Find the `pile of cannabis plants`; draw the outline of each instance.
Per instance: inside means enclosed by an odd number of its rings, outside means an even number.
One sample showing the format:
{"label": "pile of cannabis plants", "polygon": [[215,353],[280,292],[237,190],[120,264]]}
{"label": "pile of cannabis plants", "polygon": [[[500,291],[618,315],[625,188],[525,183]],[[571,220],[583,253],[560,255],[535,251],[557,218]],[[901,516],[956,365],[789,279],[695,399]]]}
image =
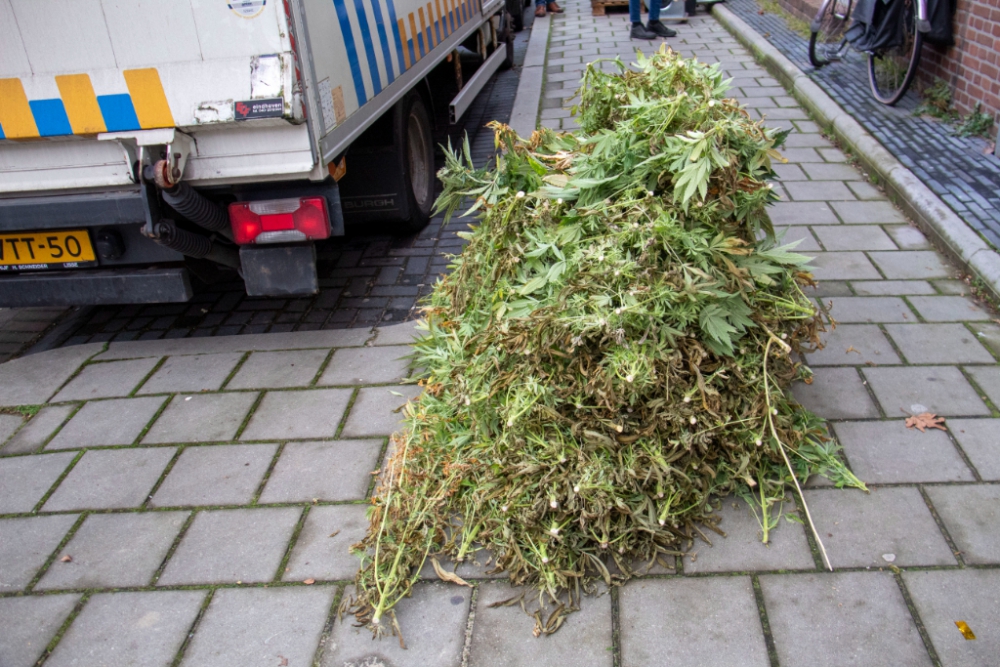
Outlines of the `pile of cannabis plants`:
{"label": "pile of cannabis plants", "polygon": [[596,581],[618,582],[632,575],[632,564],[682,552],[700,532],[718,530],[713,500],[734,492],[755,499],[765,537],[788,485],[813,473],[825,474],[839,484],[861,484],[839,463],[818,419],[788,400],[785,389],[804,373],[791,356],[802,345],[816,344],[819,319],[800,287],[812,281],[803,267],[809,259],[774,241],[764,208],[775,196],[766,181],[784,133],[766,128],[724,95],[726,87],[719,70],[662,50],[648,59],[639,57],[638,70],[607,74],[592,66],[584,76],[577,133],[535,132],[527,142],[499,123],[494,126],[500,154],[493,169],[475,169],[468,154],[450,154],[439,176],[446,187],[437,205],[449,213],[469,204],[481,215],[465,249],[425,304],[426,334],[414,347],[424,392],[407,408],[407,428],[394,442],[370,510],[371,530],[357,548],[363,557],[356,596],[344,605],[377,633],[399,630],[391,611],[428,565],[455,581],[436,561],[444,556],[460,562],[482,546],[514,583],[536,587],[543,611],[536,612],[535,634],[553,632]]}

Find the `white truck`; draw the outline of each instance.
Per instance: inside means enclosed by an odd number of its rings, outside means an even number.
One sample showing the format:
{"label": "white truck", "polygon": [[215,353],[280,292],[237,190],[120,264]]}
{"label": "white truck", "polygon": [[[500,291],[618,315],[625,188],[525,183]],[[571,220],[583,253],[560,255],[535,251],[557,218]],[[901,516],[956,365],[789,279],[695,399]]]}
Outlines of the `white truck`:
{"label": "white truck", "polygon": [[[449,107],[455,123],[496,70],[512,61],[512,36],[503,0],[0,0],[0,307],[186,301],[192,296],[191,273],[209,281],[222,264],[240,271],[250,295],[304,295],[318,291],[314,242],[344,232],[345,221],[393,221],[413,231],[427,224],[435,186],[430,73],[458,90]],[[476,71],[463,82],[462,60]]]}

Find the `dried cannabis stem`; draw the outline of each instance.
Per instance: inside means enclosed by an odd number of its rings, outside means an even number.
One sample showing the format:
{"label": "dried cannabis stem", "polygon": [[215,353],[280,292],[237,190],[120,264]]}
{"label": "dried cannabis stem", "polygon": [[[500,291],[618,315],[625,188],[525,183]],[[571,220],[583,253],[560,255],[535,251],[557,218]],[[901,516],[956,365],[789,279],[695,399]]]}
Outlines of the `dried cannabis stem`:
{"label": "dried cannabis stem", "polygon": [[631,576],[630,562],[676,553],[689,546],[700,525],[717,530],[712,499],[736,492],[757,500],[765,536],[776,520],[771,506],[781,501],[794,478],[819,472],[842,485],[864,486],[840,463],[819,419],[788,400],[782,389],[806,373],[790,356],[803,345],[818,344],[816,311],[799,286],[811,283],[805,257],[775,243],[763,208],[775,197],[766,181],[784,133],[763,127],[723,93],[727,86],[718,70],[663,50],[611,75],[591,65],[584,76],[578,134],[537,131],[525,142],[502,124],[493,124],[501,154],[494,169],[474,169],[466,144],[463,157],[448,150],[439,208],[450,214],[471,198],[482,222],[465,236],[470,243],[425,304],[427,334],[414,348],[424,393],[407,408],[408,429],[398,439],[370,509],[371,531],[356,547],[363,557],[356,596],[344,606],[378,634],[399,631],[391,608],[410,591],[428,557],[442,554],[460,561],[479,546],[487,548],[514,583],[537,587],[542,608],[550,600],[556,611],[535,613],[535,634],[554,632],[598,579],[614,584]]}

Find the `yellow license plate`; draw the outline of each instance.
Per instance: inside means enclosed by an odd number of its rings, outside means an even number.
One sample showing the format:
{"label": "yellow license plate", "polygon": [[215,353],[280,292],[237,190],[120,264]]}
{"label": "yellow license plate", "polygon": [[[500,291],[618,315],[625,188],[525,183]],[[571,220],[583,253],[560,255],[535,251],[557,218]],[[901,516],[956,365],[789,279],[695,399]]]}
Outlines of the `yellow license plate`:
{"label": "yellow license plate", "polygon": [[96,257],[87,230],[54,231],[10,234],[0,234],[0,271],[69,268],[75,268],[96,265]]}

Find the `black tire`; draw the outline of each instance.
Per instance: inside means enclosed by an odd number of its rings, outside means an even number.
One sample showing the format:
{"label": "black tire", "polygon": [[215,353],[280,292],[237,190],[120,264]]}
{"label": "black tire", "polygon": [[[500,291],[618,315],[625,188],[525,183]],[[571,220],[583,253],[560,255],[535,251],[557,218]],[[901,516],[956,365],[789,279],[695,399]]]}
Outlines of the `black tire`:
{"label": "black tire", "polygon": [[506,0],[505,5],[507,11],[510,15],[512,19],[512,24],[513,32],[521,32],[524,28],[524,9],[525,5],[523,0]]}
{"label": "black tire", "polygon": [[403,174],[410,218],[402,223],[401,227],[405,232],[415,233],[425,228],[429,221],[434,202],[435,180],[435,165],[432,127],[426,105],[421,95],[414,90],[402,102],[401,123],[399,129],[402,140],[401,147]]}
{"label": "black tire", "polygon": [[888,106],[894,106],[905,94],[915,77],[919,63],[923,38],[923,34],[917,30],[917,16],[915,1],[905,0],[906,4],[902,17],[903,25],[903,41],[899,46],[868,54],[869,83],[873,96],[881,103]]}
{"label": "black tire", "polygon": [[847,42],[844,37],[850,20],[850,16],[853,5],[853,0],[825,0],[810,25],[811,29],[808,54],[811,64],[815,67],[821,67],[833,61],[840,60],[847,48]]}
{"label": "black tire", "polygon": [[500,29],[498,35],[498,48],[505,48],[505,57],[502,65],[502,69],[509,69],[513,67],[514,63],[514,48],[513,21],[511,15],[505,11],[501,13]]}

